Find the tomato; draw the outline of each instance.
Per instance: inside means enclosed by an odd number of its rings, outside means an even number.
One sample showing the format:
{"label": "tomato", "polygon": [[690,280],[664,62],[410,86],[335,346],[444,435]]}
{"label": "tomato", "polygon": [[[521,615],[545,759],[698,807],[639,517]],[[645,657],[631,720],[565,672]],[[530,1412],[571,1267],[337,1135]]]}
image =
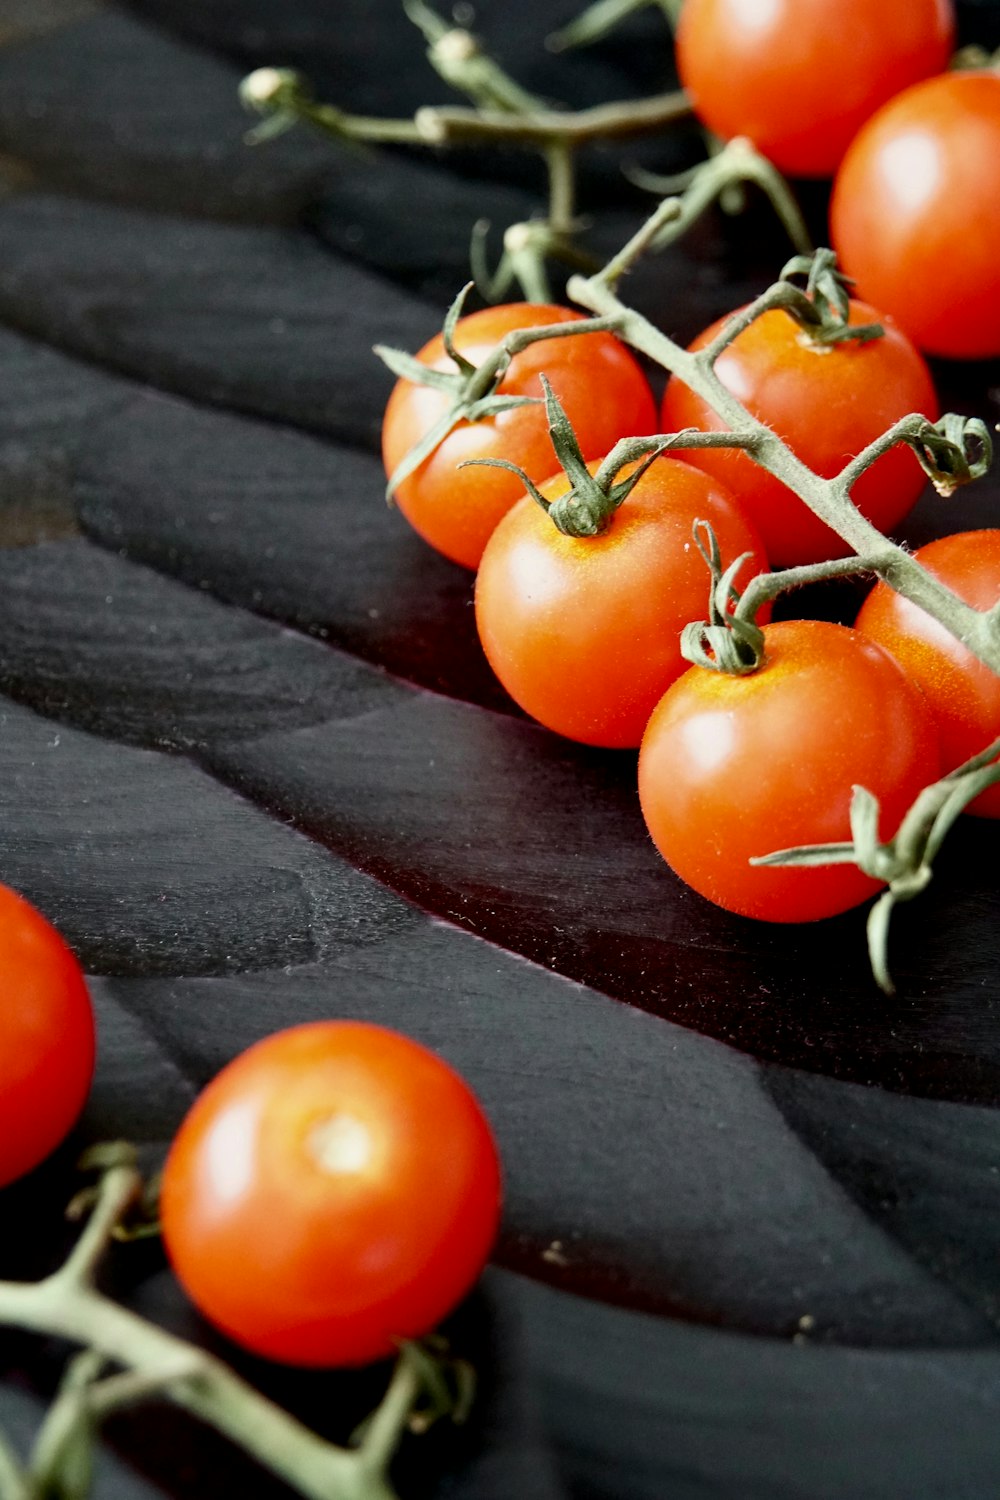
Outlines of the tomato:
{"label": "tomato", "polygon": [[332,1021],[301,1025],[266,1038],[232,1061],[199,1096],[177,1135],[165,1165],[160,1201],[165,1246],[180,1280],[201,1312],[238,1343],[268,1358],[306,1366],[356,1365],[392,1354],[399,1340],[427,1334],[469,1290],[487,1258],[498,1224],[500,1181],[497,1154],[487,1121],[469,1087],[436,1055],[395,1032],[370,1024]]}
{"label": "tomato", "polygon": [[[485,550],[475,585],[476,625],[488,660],[510,695],[534,718],[564,736],[590,744],[616,748],[637,747],[650,714],[666,687],[687,667],[678,647],[683,626],[706,615],[711,576],[691,536],[696,518],[712,523],[726,565],[746,551],[754,553],[745,574],[767,570],[767,560],[760,538],[725,488],[682,461],[664,455],[652,463],[599,536],[579,538],[564,535],[536,502],[525,497],[500,523]],[[553,501],[569,488],[565,474],[541,486],[544,497]]]}
{"label": "tomato", "polygon": [[756,0],[685,0],[677,34],[677,61],[680,80],[693,96],[695,109],[705,124],[720,137],[747,136],[782,172],[803,176],[831,176],[858,127],[885,101],[908,86],[946,67],[954,39],[954,16],[949,0]]}
{"label": "tomato", "polygon": [[[858,629],[888,651],[924,693],[941,733],[943,772],[950,771],[983,750],[1000,735],[1000,678],[927,613],[880,582],[864,602],[856,623]],[[1000,530],[993,529],[947,535],[919,549],[914,555],[926,569],[968,603],[982,610],[1000,602]],[[968,810],[983,816],[1000,817],[1000,783],[984,791]]]}
{"label": "tomato", "polygon": [[93,1072],[95,1045],[93,1012],[80,965],[58,933],[36,909],[14,891],[0,885],[0,1186],[5,1186],[34,1168],[63,1140],[75,1122],[86,1100]]}
{"label": "tomato", "polygon": [[788,847],[850,839],[849,807],[855,783],[865,786],[882,801],[880,837],[890,836],[923,786],[937,778],[939,763],[936,728],[920,694],[886,653],[853,630],[827,622],[806,620],[766,625],[764,663],[752,675],[731,676],[694,666],[667,691],[651,718],[639,755],[640,804],[654,843],[673,870],[704,897],[735,913],[776,922],[803,922],[841,913],[877,891],[877,883],[850,864],[806,869],[750,866],[749,860]]}
{"label": "tomato", "polygon": [[[486,542],[500,519],[524,492],[515,475],[496,468],[475,467],[459,470],[457,465],[473,458],[503,458],[518,465],[537,483],[552,474],[553,457],[544,404],[516,408],[454,428],[417,470],[399,485],[395,497],[401,511],[424,539],[450,559],[476,569]],[[541,396],[540,377],[544,372],[575,430],[585,458],[602,457],[620,437],[655,432],[656,408],[647,380],[630,351],[611,334],[601,332],[539,341],[516,355],[498,388],[499,395]],[[448,394],[401,379],[390,395],[383,422],[381,450],[388,475],[449,407]],[[454,346],[474,364],[479,365],[509,331],[578,320],[582,315],[561,306],[520,303],[485,309],[458,320]],[[441,370],[455,369],[445,351],[442,336],[435,337],[416,356],[423,363]]]}
{"label": "tomato", "polygon": [[[939,407],[928,368],[910,341],[871,306],[852,300],[849,313],[852,326],[881,321],[885,331],[881,338],[824,345],[811,341],[788,314],[776,309],[755,320],[722,354],[715,365],[718,376],[753,415],[777,432],[808,467],[829,478],[901,417],[916,410],[935,420]],[[728,485],[759,529],[772,564],[781,567],[848,555],[850,548],[787,487],[738,449],[691,450],[686,459]],[[859,509],[883,531],[890,531],[911,508],[926,479],[912,450],[900,446],[883,455],[854,486],[853,497]],[[663,430],[725,430],[727,424],[676,376],[668,382],[662,410]],[[708,344],[727,320],[721,318],[693,341],[692,350]]]}
{"label": "tomato", "polygon": [[831,237],[845,271],[856,280],[860,293],[894,318],[916,343],[933,354],[959,358],[978,358],[1000,354],[1000,259],[995,252],[1000,235],[1000,76],[991,71],[951,72],[909,89],[877,112],[855,139],[838,174],[831,203]]}

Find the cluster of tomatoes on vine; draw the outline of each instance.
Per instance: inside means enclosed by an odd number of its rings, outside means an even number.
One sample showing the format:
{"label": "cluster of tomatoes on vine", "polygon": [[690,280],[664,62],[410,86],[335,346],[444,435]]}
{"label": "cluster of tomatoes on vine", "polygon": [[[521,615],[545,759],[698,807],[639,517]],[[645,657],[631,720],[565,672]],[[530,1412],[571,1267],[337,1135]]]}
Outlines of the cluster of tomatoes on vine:
{"label": "cluster of tomatoes on vine", "polygon": [[[733,596],[756,573],[843,557],[850,549],[789,488],[736,447],[703,447],[606,474],[601,464],[624,436],[726,429],[708,403],[672,376],[659,411],[633,354],[606,329],[556,337],[578,314],[564,307],[515,303],[456,317],[403,370],[385,411],[382,451],[397,505],[421,535],[452,560],[476,570],[475,617],[485,655],[510,696],[543,726],[588,745],[639,749],[639,796],[650,834],[672,869],[705,897],[738,914],[778,921],[804,921],[839,913],[873,895],[879,883],[852,863],[789,868],[751,864],[776,850],[850,840],[853,787],[863,786],[879,801],[881,837],[891,836],[923,787],[974,757],[1000,734],[1000,678],[923,611],[878,583],[852,628],[809,619],[764,625],[762,652],[752,671],[689,666],[679,645],[684,627],[704,617],[709,578],[694,532],[708,522],[723,560],[742,563],[730,576]],[[817,476],[831,477],[909,412],[939,417],[933,382],[921,352],[956,357],[1000,354],[1000,76],[989,68],[944,73],[954,34],[946,0],[755,7],[742,0],[685,0],[677,41],[679,70],[705,123],[722,136],[746,135],[780,167],[803,176],[837,172],[831,207],[831,240],[863,300],[845,301],[840,327],[808,329],[779,309],[757,318],[721,354],[714,367],[723,384]],[[976,609],[1000,600],[1000,530],[946,536],[916,553],[925,568]],[[901,446],[885,452],[852,486],[853,503],[882,533],[899,526],[924,484],[914,453]],[[552,325],[554,335],[516,351],[493,388],[496,406],[460,407],[461,389],[518,330]],[[972,812],[1000,816],[1000,786],[977,797]],[[725,318],[697,338],[693,350],[712,344]]]}

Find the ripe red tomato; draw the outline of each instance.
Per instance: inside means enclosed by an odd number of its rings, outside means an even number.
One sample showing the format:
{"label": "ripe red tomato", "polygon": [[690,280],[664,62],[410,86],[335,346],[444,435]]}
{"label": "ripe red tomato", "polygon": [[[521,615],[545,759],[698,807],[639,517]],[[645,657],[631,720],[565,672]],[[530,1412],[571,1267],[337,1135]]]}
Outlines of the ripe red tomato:
{"label": "ripe red tomato", "polygon": [[677,35],[677,63],[682,84],[691,92],[699,118],[720,137],[746,136],[785,173],[802,176],[831,176],[858,127],[886,100],[913,83],[946,67],[955,38],[951,0],[794,0],[685,0]]}
{"label": "ripe red tomato", "polygon": [[268,1358],[309,1366],[359,1365],[394,1353],[398,1340],[420,1336],[433,1329],[472,1286],[491,1249],[499,1214],[499,1163],[489,1126],[471,1090],[442,1060],[415,1042],[376,1025],[331,1021],[300,1026],[267,1037],[231,1062],[202,1093],[182,1125],[166,1161],[161,1198],[163,1238],[177,1275],[198,1308],[235,1341]]}
{"label": "ripe red tomato", "polygon": [[[857,628],[888,651],[923,692],[938,723],[942,746],[942,770],[948,772],[980,752],[1000,735],[1000,678],[924,611],[881,582],[871,591],[858,616]],[[975,608],[986,609],[1000,602],[1000,530],[993,529],[947,535],[919,549],[914,555],[928,571]],[[1000,817],[1000,786],[989,787],[968,809],[982,816]]]}
{"label": "ripe red tomato", "polygon": [[[821,345],[811,342],[789,315],[776,309],[755,320],[722,354],[715,367],[720,378],[750,412],[778,433],[805,464],[824,477],[831,477],[902,416],[917,410],[933,420],[940,414],[932,381],[923,359],[907,338],[869,305],[852,300],[849,319],[852,326],[881,321],[885,336],[868,341]],[[851,549],[784,484],[737,449],[705,449],[686,453],[687,460],[728,485],[759,529],[772,565],[781,567],[845,556]],[[853,487],[857,507],[883,531],[890,531],[911,508],[926,479],[911,449],[898,447],[885,454]],[[662,410],[663,430],[725,430],[727,423],[675,376],[668,383]],[[709,343],[726,321],[721,319],[694,339],[692,350]]]}
{"label": "ripe red tomato", "polygon": [[921,788],[938,776],[937,734],[927,704],[888,655],[856,632],[824,621],[789,621],[765,627],[765,661],[753,675],[731,676],[694,666],[670,688],[651,717],[640,751],[639,787],[642,809],[654,843],[673,870],[704,897],[735,913],[776,922],[805,922],[842,912],[876,892],[878,884],[851,864],[805,869],[750,866],[749,860],[783,848],[850,839],[849,812],[853,785],[863,784],[882,801],[881,837],[890,836]]}
{"label": "ripe red tomato", "polygon": [[[477,568],[484,546],[499,520],[524,492],[516,476],[504,470],[478,466],[459,470],[457,465],[473,458],[503,458],[520,466],[537,483],[552,474],[553,457],[544,404],[514,408],[472,423],[460,423],[396,490],[397,505],[416,530],[435,548],[465,567]],[[611,334],[600,332],[541,341],[516,354],[497,391],[500,395],[541,396],[540,377],[544,372],[575,430],[585,458],[601,457],[623,436],[648,434],[655,431],[656,407],[645,376],[630,351]],[[449,407],[448,394],[401,379],[390,395],[383,422],[381,450],[388,475]],[[458,320],[454,343],[459,352],[478,366],[509,331],[578,320],[582,315],[565,307],[519,303],[485,309]],[[454,369],[439,334],[416,355],[422,363],[441,370]]]}
{"label": "ripe red tomato", "polygon": [[93,1012],[80,965],[58,933],[34,907],[9,888],[0,885],[0,1186],[5,1186],[38,1165],[66,1137],[85,1103],[93,1072],[95,1046]]}
{"label": "ripe red tomato", "polygon": [[[768,568],[760,537],[725,488],[685,463],[663,455],[649,467],[601,534],[581,539],[564,535],[535,501],[525,498],[502,520],[486,548],[477,578],[475,597],[477,628],[488,660],[508,692],[529,714],[554,731],[585,743],[614,748],[637,747],[650,714],[666,687],[687,667],[678,647],[681,629],[706,615],[711,577],[691,536],[697,518],[712,524],[726,565],[750,550],[745,577]],[[565,474],[540,487],[547,500],[556,499],[569,488]]]}
{"label": "ripe red tomato", "polygon": [[995,251],[1000,237],[1000,76],[991,71],[951,72],[908,89],[882,108],[859,133],[846,156],[836,180],[831,206],[831,237],[845,271],[856,280],[860,293],[890,315],[919,346],[934,354],[960,358],[988,357],[1000,353],[1000,258]]}

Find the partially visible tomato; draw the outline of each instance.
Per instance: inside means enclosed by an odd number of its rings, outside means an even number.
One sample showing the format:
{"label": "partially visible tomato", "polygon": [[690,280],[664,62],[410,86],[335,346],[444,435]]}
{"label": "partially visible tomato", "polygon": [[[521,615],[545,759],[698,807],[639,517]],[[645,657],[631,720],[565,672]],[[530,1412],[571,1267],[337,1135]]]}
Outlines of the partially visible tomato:
{"label": "partially visible tomato", "polygon": [[765,626],[765,653],[762,667],[748,676],[730,676],[694,666],[667,691],[651,718],[639,755],[639,790],[643,813],[653,841],[671,868],[701,895],[734,913],[775,922],[802,922],[835,915],[876,893],[879,885],[851,864],[810,868],[754,867],[748,861],[784,848],[849,840],[852,788],[860,783],[881,799],[881,838],[889,837],[921,789],[939,776],[937,731],[920,693],[886,653],[852,629],[821,621],[791,621]]}
{"label": "partially visible tomato", "polygon": [[692,94],[698,116],[720,137],[747,136],[782,172],[802,176],[831,176],[858,127],[885,101],[909,85],[946,67],[955,37],[951,0],[763,0],[685,0],[677,35],[677,62],[681,81]]}
{"label": "partially visible tomato", "polygon": [[982,358],[1000,353],[1000,76],[993,71],[955,71],[914,86],[884,106],[857,135],[838,173],[831,203],[831,238],[845,271],[856,280],[860,294],[888,313],[923,350],[953,358]]}
{"label": "partially visible tomato", "polygon": [[402,1035],[375,1025],[332,1021],[299,1026],[267,1037],[231,1062],[201,1094],[181,1127],[166,1161],[161,1198],[162,1228],[167,1252],[185,1289],[203,1314],[237,1342],[265,1357],[306,1366],[356,1365],[391,1355],[400,1341],[430,1332],[472,1286],[490,1253],[499,1215],[500,1181],[497,1152],[484,1113],[465,1082],[436,1055]]}
{"label": "partially visible tomato", "polygon": [[36,909],[14,891],[0,885],[0,1186],[5,1186],[37,1166],[66,1137],[85,1103],[93,1072],[95,1047],[94,1022],[89,995],[79,963],[58,933]]}
{"label": "partially visible tomato", "polygon": [[[856,622],[858,630],[887,650],[924,693],[939,726],[942,745],[942,771],[950,771],[982,751],[1000,735],[1000,678],[927,613],[886,585],[879,582],[865,600]],[[929,572],[975,608],[988,609],[1000,603],[1000,529],[950,534],[920,548],[914,556]],[[983,792],[967,810],[983,816],[1000,817],[1000,783]]]}
{"label": "partially visible tomato", "polygon": [[[789,315],[776,309],[755,320],[723,353],[715,365],[718,376],[754,416],[774,430],[809,468],[829,478],[901,417],[917,410],[933,420],[938,416],[937,398],[925,362],[909,340],[871,306],[852,300],[849,313],[851,326],[881,322],[885,330],[882,338],[825,345],[812,342]],[[772,565],[781,567],[845,556],[851,549],[784,484],[738,449],[706,449],[687,452],[685,459],[727,484],[760,531]],[[899,446],[882,456],[854,486],[853,497],[859,509],[882,531],[890,531],[907,514],[926,482],[913,451]],[[706,402],[675,376],[668,382],[662,410],[663,430],[725,431],[726,425]],[[710,342],[727,320],[721,319],[696,338],[690,347],[695,351]]]}
{"label": "partially visible tomato", "polygon": [[[477,578],[475,600],[477,625],[486,657],[508,692],[529,714],[557,733],[590,744],[614,748],[637,747],[652,709],[670,683],[687,667],[678,647],[683,626],[706,615],[710,582],[708,569],[691,536],[695,519],[711,522],[726,564],[751,551],[743,578],[767,569],[767,558],[758,533],[725,488],[686,463],[663,455],[646,470],[602,534],[580,538],[563,535],[538,504],[526,497],[501,521],[485,550]],[[567,492],[569,481],[563,473],[540,488],[550,502]]]}
{"label": "partially visible tomato", "polygon": [[[435,548],[464,567],[477,568],[484,546],[499,520],[524,492],[516,475],[500,469],[477,466],[459,470],[458,465],[471,459],[502,458],[520,466],[537,483],[552,474],[553,458],[544,404],[516,408],[456,427],[396,490],[397,505],[416,530]],[[542,396],[540,377],[544,373],[577,434],[585,459],[602,457],[620,437],[655,432],[656,407],[647,381],[631,352],[610,333],[599,332],[536,342],[515,356],[497,391],[504,396]],[[401,379],[390,395],[383,422],[382,448],[388,475],[449,408],[447,393]],[[583,315],[561,306],[517,303],[485,309],[458,320],[454,347],[478,366],[509,331],[579,320]],[[454,370],[439,334],[416,355],[421,362],[439,370]]]}

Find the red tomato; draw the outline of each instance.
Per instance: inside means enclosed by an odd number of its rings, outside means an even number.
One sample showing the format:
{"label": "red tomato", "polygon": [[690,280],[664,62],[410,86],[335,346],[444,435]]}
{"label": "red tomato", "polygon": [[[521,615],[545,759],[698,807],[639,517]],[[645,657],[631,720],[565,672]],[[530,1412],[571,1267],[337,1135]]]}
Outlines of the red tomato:
{"label": "red tomato", "polygon": [[879,111],[856,137],[837,176],[831,206],[831,237],[845,271],[857,281],[859,292],[893,317],[916,343],[933,354],[973,359],[1000,354],[1000,78],[996,72],[950,72],[909,89]]}
{"label": "red tomato", "polygon": [[720,137],[746,136],[785,173],[803,176],[831,176],[858,127],[886,100],[908,86],[945,68],[953,46],[954,18],[950,0],[756,0],[685,0],[677,35],[677,64],[682,83],[691,92],[699,118]]}
{"label": "red tomato", "polygon": [[[1000,735],[1000,678],[924,611],[880,582],[867,597],[857,619],[857,628],[888,651],[923,692],[938,723],[942,746],[942,770],[948,772],[980,752]],[[1000,530],[983,530],[944,536],[914,553],[925,568],[966,602],[983,610],[1000,602]],[[1000,818],[1000,783],[980,795],[968,810],[981,815]]]}
{"label": "red tomato", "polygon": [[[508,471],[485,467],[457,468],[466,459],[501,458],[517,464],[537,483],[552,474],[553,457],[544,404],[512,409],[482,420],[458,425],[395,493],[399,508],[418,532],[446,557],[474,569],[496,524],[524,492],[518,478]],[[516,355],[497,391],[503,395],[541,396],[540,377],[544,372],[575,430],[585,458],[602,457],[620,437],[654,432],[656,407],[645,376],[629,350],[609,333],[595,333],[540,341]],[[401,379],[394,388],[385,411],[382,434],[383,458],[388,475],[442,415],[450,404],[447,394]],[[485,309],[458,320],[455,348],[478,366],[509,331],[577,320],[582,315],[564,307],[521,303]],[[439,334],[418,353],[418,360],[440,370],[454,369]]]}
{"label": "red tomato", "polygon": [[498,1221],[500,1181],[497,1153],[486,1119],[468,1086],[437,1056],[397,1033],[373,1025],[333,1021],[304,1025],[269,1036],[232,1061],[201,1094],[180,1129],[166,1162],[161,1199],[163,1238],[178,1277],[199,1309],[235,1341],[268,1358],[308,1366],[356,1365],[390,1355],[399,1341],[431,1331],[471,1287],[489,1254]]}
{"label": "red tomato", "polygon": [[[712,523],[726,565],[748,550],[755,555],[746,568],[747,577],[768,567],[760,537],[725,488],[676,458],[660,457],[649,467],[601,534],[583,539],[565,536],[535,501],[525,498],[501,521],[485,550],[475,586],[476,623],[487,658],[508,692],[527,712],[554,731],[585,743],[615,748],[637,747],[651,711],[666,688],[687,666],[678,649],[682,627],[707,615],[710,573],[691,536],[696,518]],[[554,500],[567,491],[569,481],[561,474],[541,488],[547,499]]]}
{"label": "red tomato", "polygon": [[67,1135],[86,1101],[93,1071],[95,1044],[92,1008],[80,966],[58,933],[35,908],[8,887],[0,887],[0,1187],[8,1184],[38,1165]]}
{"label": "red tomato", "polygon": [[790,621],[765,627],[765,661],[753,675],[731,676],[694,666],[669,689],[650,720],[639,755],[639,789],[642,808],[653,842],[677,875],[708,899],[737,914],[778,922],[804,922],[843,912],[876,892],[878,884],[850,864],[807,869],[753,867],[748,860],[788,847],[848,840],[852,786],[862,784],[882,800],[881,837],[890,836],[923,786],[938,777],[937,733],[925,702],[887,654],[853,630],[821,621]]}
{"label": "red tomato", "polygon": [[[809,340],[790,316],[775,309],[755,321],[723,352],[715,367],[720,378],[753,415],[777,432],[808,467],[829,478],[902,416],[916,410],[935,420],[939,413],[932,381],[923,359],[907,338],[870,306],[854,301],[849,309],[852,326],[881,321],[886,333],[880,339],[823,346]],[[684,457],[728,485],[760,531],[772,565],[780,567],[849,555],[850,548],[780,481],[739,450],[693,450]],[[910,511],[926,480],[913,451],[900,446],[884,455],[854,486],[853,497],[860,510],[883,531],[889,531]],[[664,431],[678,431],[686,427],[718,432],[727,426],[706,403],[675,376],[668,383],[661,414]],[[695,350],[710,342],[726,320],[721,318],[692,342]]]}

